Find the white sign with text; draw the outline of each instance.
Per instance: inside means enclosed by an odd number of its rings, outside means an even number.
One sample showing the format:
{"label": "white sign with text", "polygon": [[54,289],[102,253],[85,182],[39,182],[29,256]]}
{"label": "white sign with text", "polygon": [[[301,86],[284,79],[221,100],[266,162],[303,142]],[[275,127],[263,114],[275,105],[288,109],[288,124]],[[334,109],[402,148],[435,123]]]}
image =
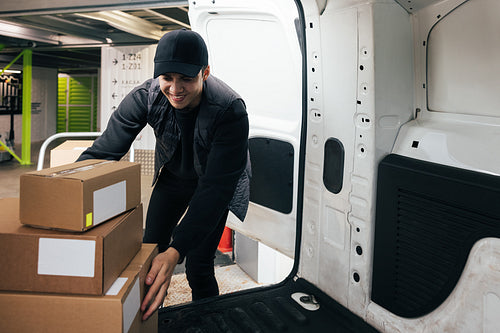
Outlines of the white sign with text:
{"label": "white sign with text", "polygon": [[[100,125],[101,131],[104,131],[111,115],[126,95],[134,88],[153,76],[154,66],[154,56],[157,45],[148,45],[150,46],[118,47],[102,47],[101,56],[101,108]],[[147,125],[137,137],[134,143],[134,149],[154,149],[155,143],[154,131]]]}

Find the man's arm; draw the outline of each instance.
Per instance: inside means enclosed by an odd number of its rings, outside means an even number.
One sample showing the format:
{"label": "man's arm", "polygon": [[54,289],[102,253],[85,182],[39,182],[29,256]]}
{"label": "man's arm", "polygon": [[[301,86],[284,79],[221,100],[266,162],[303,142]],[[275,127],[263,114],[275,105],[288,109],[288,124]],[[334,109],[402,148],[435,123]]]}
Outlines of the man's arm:
{"label": "man's arm", "polygon": [[128,152],[133,141],[138,134],[147,123],[147,103],[148,87],[147,82],[138,87],[134,88],[121,102],[115,112],[113,112],[103,134],[94,141],[93,145],[83,152],[77,160],[78,161],[89,159],[99,159],[118,160]]}

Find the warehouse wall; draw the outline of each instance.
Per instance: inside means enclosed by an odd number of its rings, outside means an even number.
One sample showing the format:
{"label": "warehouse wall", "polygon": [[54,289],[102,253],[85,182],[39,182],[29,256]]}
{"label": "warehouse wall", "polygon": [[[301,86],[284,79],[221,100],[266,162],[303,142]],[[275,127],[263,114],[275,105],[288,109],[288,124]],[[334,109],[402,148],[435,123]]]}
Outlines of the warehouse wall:
{"label": "warehouse wall", "polygon": [[[42,141],[56,132],[57,96],[57,69],[37,67],[32,67],[32,89],[31,94],[32,108],[31,141],[34,142]],[[14,120],[15,144],[20,144],[22,141],[22,115],[15,115]],[[6,115],[0,115],[0,133],[3,139],[8,136],[10,128],[10,116]]]}

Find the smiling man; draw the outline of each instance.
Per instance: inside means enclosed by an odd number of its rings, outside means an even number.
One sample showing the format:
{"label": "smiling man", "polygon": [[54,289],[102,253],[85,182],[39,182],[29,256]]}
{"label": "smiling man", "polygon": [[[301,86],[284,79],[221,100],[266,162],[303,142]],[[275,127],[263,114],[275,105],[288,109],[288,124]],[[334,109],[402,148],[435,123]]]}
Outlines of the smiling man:
{"label": "smiling man", "polygon": [[183,29],[166,33],[159,41],[155,56],[154,78],[133,89],[124,99],[110,118],[106,130],[78,159],[119,159],[126,154],[138,133],[148,124],[153,128],[156,137],[154,187],[149,203],[143,242],[158,244],[160,252],[154,260],[145,282],[150,288],[141,306],[145,320],[163,303],[175,266],[186,258],[186,275],[191,288],[193,300],[218,295],[219,291],[214,272],[214,258],[230,209],[242,222],[248,208],[250,167],[248,151],[248,118],[244,103],[240,96],[222,81],[210,75],[207,47],[200,35],[192,31]]}

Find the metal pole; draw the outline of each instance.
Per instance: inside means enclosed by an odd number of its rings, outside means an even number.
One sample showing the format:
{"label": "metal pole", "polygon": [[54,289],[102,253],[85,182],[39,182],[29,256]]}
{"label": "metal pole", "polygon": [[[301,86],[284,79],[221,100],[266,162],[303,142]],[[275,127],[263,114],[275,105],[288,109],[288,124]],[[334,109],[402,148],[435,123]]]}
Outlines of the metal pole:
{"label": "metal pole", "polygon": [[19,161],[20,164],[22,164],[22,160],[5,144],[1,141],[0,142],[0,146],[2,147],[8,152],[18,161]]}
{"label": "metal pole", "polygon": [[103,133],[99,132],[64,132],[60,133],[57,133],[51,136],[44,141],[40,149],[38,159],[37,170],[39,170],[43,169],[44,165],[45,153],[48,146],[51,142],[57,139],[62,138],[88,137],[97,137],[101,135]]}
{"label": "metal pole", "polygon": [[[30,138],[31,130],[31,100],[29,103],[29,125],[28,150],[28,155],[27,159],[28,163],[25,163],[24,158],[19,158],[7,145],[0,141],[0,146],[4,147],[15,159],[19,161],[20,164],[30,164],[30,150],[31,136]],[[0,70],[0,75],[1,75],[22,56],[24,56],[27,50],[24,50],[17,55],[9,64]],[[29,80],[26,79],[26,81],[29,81],[29,92],[28,97],[31,98],[31,57],[33,51],[29,50]],[[9,135],[9,140],[13,140],[13,127],[12,123],[13,119],[11,117],[11,132]],[[24,144],[24,129],[23,132],[23,136],[22,157],[25,149]],[[24,101],[23,103],[23,130],[24,128]],[[12,95],[12,86],[10,91],[5,91],[7,94]],[[4,44],[0,44],[0,50],[6,46]],[[27,74],[23,71],[23,78]],[[26,62],[25,58],[22,59]],[[24,89],[23,91],[23,97],[24,95]]]}
{"label": "metal pole", "polygon": [[[11,65],[12,65],[23,55],[26,50],[20,53],[7,65],[0,71],[0,75],[4,73],[7,69],[9,69]],[[31,63],[30,61],[30,65],[31,67]],[[31,49],[30,52],[31,54]]]}
{"label": "metal pole", "polygon": [[31,165],[31,98],[32,76],[32,49],[26,49],[22,52],[23,54],[23,75],[22,98],[22,144],[21,165]]}
{"label": "metal pole", "polygon": [[[44,141],[40,149],[38,159],[37,170],[43,169],[44,165],[45,154],[46,150],[50,143],[57,139],[62,138],[90,137],[97,137],[101,135],[101,132],[65,132],[61,133],[57,133],[51,136]],[[129,162],[134,162],[135,153],[134,147],[132,142],[129,152],[130,153],[129,158]]]}

